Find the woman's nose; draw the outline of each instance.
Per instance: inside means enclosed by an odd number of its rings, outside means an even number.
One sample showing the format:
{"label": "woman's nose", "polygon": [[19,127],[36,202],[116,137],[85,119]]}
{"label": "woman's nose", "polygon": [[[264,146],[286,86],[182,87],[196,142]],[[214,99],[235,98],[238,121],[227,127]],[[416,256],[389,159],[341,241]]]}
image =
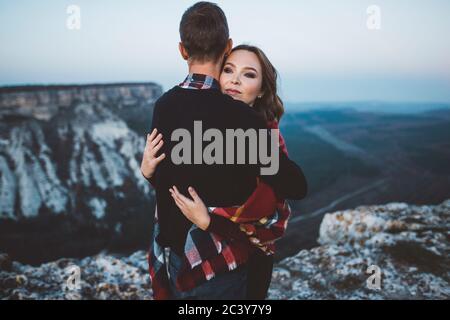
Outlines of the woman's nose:
{"label": "woman's nose", "polygon": [[230,81],[234,84],[239,84],[240,82],[238,78],[236,77],[234,78]]}

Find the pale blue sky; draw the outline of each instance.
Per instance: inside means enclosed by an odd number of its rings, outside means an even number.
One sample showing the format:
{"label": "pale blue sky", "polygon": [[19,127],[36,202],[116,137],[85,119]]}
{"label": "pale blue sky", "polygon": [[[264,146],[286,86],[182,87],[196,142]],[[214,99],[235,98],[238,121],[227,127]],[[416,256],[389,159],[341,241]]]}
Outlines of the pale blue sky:
{"label": "pale blue sky", "polygon": [[[287,101],[336,101],[359,100],[416,101],[435,101],[450,102],[450,18],[450,0],[321,0],[287,1],[227,0],[217,2],[224,10],[228,18],[231,36],[236,44],[247,43],[261,46],[279,71],[281,78],[281,95]],[[42,0],[38,1],[16,0],[0,0],[0,85],[46,83],[74,83],[152,81],[160,83],[167,89],[184,79],[187,68],[177,50],[179,21],[184,10],[197,1],[107,0]],[[71,3],[81,7],[81,31],[71,31],[66,28],[67,8]],[[371,31],[366,26],[366,9],[373,3],[381,8],[381,30]]]}

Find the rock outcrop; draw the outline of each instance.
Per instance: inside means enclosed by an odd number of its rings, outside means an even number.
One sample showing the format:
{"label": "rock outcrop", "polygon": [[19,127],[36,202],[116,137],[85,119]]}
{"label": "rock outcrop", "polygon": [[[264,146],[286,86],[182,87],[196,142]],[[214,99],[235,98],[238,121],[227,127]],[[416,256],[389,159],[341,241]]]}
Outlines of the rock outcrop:
{"label": "rock outcrop", "polygon": [[152,295],[145,252],[139,251],[129,257],[119,258],[110,255],[100,254],[94,257],[89,257],[81,260],[69,259],[61,259],[57,261],[43,264],[39,267],[35,268],[15,262],[11,262],[6,255],[0,255],[0,265],[2,269],[0,273],[0,299],[68,299],[72,300],[85,299],[152,299]]}
{"label": "rock outcrop", "polygon": [[[320,227],[319,246],[310,250],[305,250],[276,264],[269,294],[269,299],[450,299],[450,263],[449,259],[450,199],[438,205],[419,206],[402,203],[391,203],[384,205],[361,206],[353,209],[326,214]],[[80,260],[64,259],[34,267],[11,261],[6,254],[0,255],[0,298],[7,299],[152,299],[147,270],[146,255],[144,251],[139,251],[128,257],[117,257],[104,253]]]}
{"label": "rock outcrop", "polygon": [[[450,199],[439,205],[433,206],[418,206],[401,203],[391,203],[384,205],[360,206],[355,209],[326,214],[321,224],[318,242],[322,245],[309,250],[303,250],[296,255],[284,260],[275,268],[270,294],[272,298],[281,299],[450,299],[450,266],[449,253],[450,215]],[[375,276],[380,275],[380,281],[377,286]]]}

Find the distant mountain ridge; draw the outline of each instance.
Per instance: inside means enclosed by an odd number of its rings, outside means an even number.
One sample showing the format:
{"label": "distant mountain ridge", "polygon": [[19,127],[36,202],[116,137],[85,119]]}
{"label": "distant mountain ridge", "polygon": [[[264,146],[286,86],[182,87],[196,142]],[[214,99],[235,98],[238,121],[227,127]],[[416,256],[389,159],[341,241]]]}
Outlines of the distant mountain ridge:
{"label": "distant mountain ridge", "polygon": [[139,104],[147,104],[151,105],[162,93],[162,87],[152,82],[147,83],[121,83],[99,84],[71,85],[64,85],[14,86],[0,87],[0,116],[13,114],[14,115],[32,116],[38,119],[47,120],[58,113],[62,109],[67,108],[78,102],[113,104],[119,106],[129,106]]}
{"label": "distant mountain ridge", "polygon": [[337,102],[329,102],[326,101],[322,102],[286,102],[285,107],[287,111],[307,111],[328,110],[347,109],[360,112],[362,112],[396,114],[414,114],[433,111],[436,110],[446,110],[450,109],[450,102],[399,102],[377,101],[359,101]]}

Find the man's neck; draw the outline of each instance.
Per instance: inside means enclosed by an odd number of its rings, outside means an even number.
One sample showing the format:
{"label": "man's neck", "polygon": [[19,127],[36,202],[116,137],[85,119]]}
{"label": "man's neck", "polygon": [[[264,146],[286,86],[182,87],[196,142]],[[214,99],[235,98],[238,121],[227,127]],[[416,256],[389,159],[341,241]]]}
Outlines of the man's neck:
{"label": "man's neck", "polygon": [[190,74],[194,73],[206,75],[210,76],[217,80],[219,80],[220,75],[221,71],[221,64],[219,63],[202,63],[204,64],[196,63],[193,63],[189,64],[189,72]]}

